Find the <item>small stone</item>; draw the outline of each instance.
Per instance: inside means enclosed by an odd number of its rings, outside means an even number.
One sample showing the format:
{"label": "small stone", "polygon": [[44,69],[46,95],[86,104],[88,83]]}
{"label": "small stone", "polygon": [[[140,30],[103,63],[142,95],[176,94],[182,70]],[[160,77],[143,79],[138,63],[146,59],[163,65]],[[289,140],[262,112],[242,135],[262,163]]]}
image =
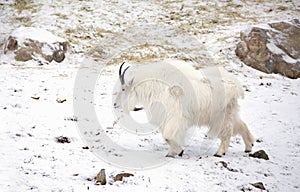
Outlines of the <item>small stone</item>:
{"label": "small stone", "polygon": [[124,177],[126,177],[135,176],[133,174],[129,173],[121,173],[117,174],[114,178],[115,183],[117,181],[122,181]]}
{"label": "small stone", "polygon": [[252,188],[249,186],[242,186],[240,189],[240,191],[244,192],[248,191],[252,191]]}
{"label": "small stone", "polygon": [[223,167],[227,169],[229,171],[234,172],[238,172],[238,170],[228,167],[228,163],[227,163],[223,161],[219,161],[218,163],[221,163]]}
{"label": "small stone", "polygon": [[86,178],[87,181],[93,181],[93,179],[91,178]]}
{"label": "small stone", "polygon": [[250,184],[256,188],[263,190],[266,190],[266,188],[265,188],[263,183],[261,182],[255,182],[257,183],[252,183]]}
{"label": "small stone", "polygon": [[224,168],[227,168],[228,164],[226,162],[222,161],[218,162],[221,163]]}
{"label": "small stone", "polygon": [[58,50],[54,52],[53,55],[53,59],[57,62],[62,62],[65,58],[65,56],[64,51],[60,50]]}
{"label": "small stone", "polygon": [[[12,51],[17,49],[18,47],[18,43],[16,39],[17,38],[11,37],[10,37],[8,41],[7,46],[6,45],[7,50]],[[5,53],[6,55],[6,52]]]}
{"label": "small stone", "polygon": [[260,150],[252,154],[249,154],[250,157],[263,159],[268,160],[269,160],[269,158],[265,151],[264,150]]}
{"label": "small stone", "polygon": [[40,98],[39,96],[33,96],[30,98],[37,100],[41,99]]}
{"label": "small stone", "polygon": [[95,180],[96,178],[96,183],[100,183],[101,185],[105,185],[106,183],[106,178],[105,169],[101,169],[99,173],[96,175]]}
{"label": "small stone", "polygon": [[64,120],[69,121],[78,121],[78,118],[75,116],[71,117],[68,117],[64,118]]}
{"label": "small stone", "polygon": [[60,136],[56,138],[56,141],[59,143],[70,143],[71,142],[70,139],[64,136]]}
{"label": "small stone", "polygon": [[63,103],[67,101],[66,99],[58,99],[60,98],[56,99],[57,103]]}

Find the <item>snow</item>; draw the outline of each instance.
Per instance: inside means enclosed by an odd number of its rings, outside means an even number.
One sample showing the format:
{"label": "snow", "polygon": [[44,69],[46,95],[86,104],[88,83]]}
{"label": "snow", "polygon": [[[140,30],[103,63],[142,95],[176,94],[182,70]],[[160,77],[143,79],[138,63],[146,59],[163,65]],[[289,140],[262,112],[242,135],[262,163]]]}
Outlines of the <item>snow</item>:
{"label": "snow", "polygon": [[57,36],[44,29],[40,29],[31,27],[20,27],[11,33],[12,36],[18,38],[20,44],[22,44],[25,40],[26,39],[30,39],[35,40],[40,42],[44,42],[50,44],[58,42],[65,42],[65,40],[64,39]]}
{"label": "snow", "polygon": [[293,58],[286,54],[284,55],[283,56],[283,60],[287,62],[287,63],[291,63],[294,64],[298,62],[300,62],[300,59],[297,59],[297,60]]}
{"label": "snow", "polygon": [[299,11],[300,8],[300,0],[293,0],[293,2],[295,6]]}
{"label": "snow", "polygon": [[[258,25],[268,22],[298,18],[299,14],[292,1],[216,1],[128,1],[28,1],[30,6],[22,10],[17,9],[13,0],[8,0],[0,3],[1,18],[0,39],[0,46],[4,45],[5,40],[17,27],[28,26],[47,30],[70,42],[69,53],[63,62],[40,66],[35,61],[17,62],[2,55],[0,61],[0,179],[1,191],[240,191],[261,191],[253,187],[250,183],[263,182],[268,191],[299,191],[300,185],[299,146],[300,112],[299,96],[300,92],[300,80],[294,80],[273,74],[269,75],[243,65],[235,55],[234,50],[239,38],[239,33],[251,25]],[[204,138],[206,129],[191,129],[183,157],[172,159],[165,158],[168,147],[155,129],[152,134],[134,134],[125,130],[117,124],[112,108],[113,103],[112,99],[113,89],[118,79],[118,64],[124,60],[134,64],[142,60],[143,56],[155,59],[172,57],[185,58],[194,57],[196,61],[203,61],[203,65],[221,64],[240,81],[245,89],[245,98],[240,101],[242,117],[257,140],[252,151],[265,150],[269,156],[270,160],[253,159],[243,152],[244,148],[242,138],[238,136],[233,138],[228,152],[223,158],[217,158],[212,156],[217,149],[219,141]],[[91,127],[86,128],[106,136],[115,144],[126,149],[145,151],[158,157],[152,166],[141,167],[142,156],[126,158],[132,162],[118,162],[119,157],[113,155],[123,151],[113,151],[90,149],[84,149],[95,136],[85,137],[79,125],[89,125],[93,120],[101,124],[102,130],[96,130]],[[108,185],[95,185],[94,177],[103,167],[106,171]],[[134,173],[133,177],[126,178],[121,182],[114,182],[112,177],[123,171]],[[76,113],[76,101],[89,109],[93,109],[95,114],[85,111],[80,114]],[[65,136],[71,139],[71,143],[56,143],[56,137]],[[220,161],[226,162],[235,172],[225,169]],[[142,113],[134,112],[133,116],[142,120]],[[288,6],[286,10],[276,9],[280,6]],[[36,33],[32,38],[41,38]],[[106,67],[104,63],[115,64]],[[66,99],[62,104],[56,101]],[[132,169],[125,165],[137,166]],[[152,46],[142,46],[148,42]],[[20,20],[24,16],[28,20]],[[89,84],[92,79],[95,84]]]}
{"label": "snow", "polygon": [[266,46],[267,46],[267,47],[270,51],[272,53],[280,55],[286,55],[286,53],[278,47],[276,46],[274,42],[270,41],[272,42],[268,42]]}
{"label": "snow", "polygon": [[148,119],[145,111],[143,110],[139,111],[132,111],[130,112],[130,116],[137,122],[141,124],[145,124],[149,122],[149,119]]}
{"label": "snow", "polygon": [[295,59],[291,57],[281,49],[277,46],[275,44],[271,39],[270,43],[269,41],[266,46],[267,46],[268,50],[272,53],[279,55],[282,55],[282,59],[286,62],[289,63],[294,64],[300,61],[299,59]]}

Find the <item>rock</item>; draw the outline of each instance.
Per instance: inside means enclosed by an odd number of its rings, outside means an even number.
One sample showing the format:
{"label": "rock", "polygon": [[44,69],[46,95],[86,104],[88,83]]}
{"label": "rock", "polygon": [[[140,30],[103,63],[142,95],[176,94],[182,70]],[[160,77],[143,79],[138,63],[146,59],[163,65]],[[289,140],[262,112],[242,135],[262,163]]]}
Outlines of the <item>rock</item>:
{"label": "rock", "polygon": [[252,154],[249,154],[250,157],[263,159],[268,160],[269,160],[269,158],[265,151],[264,150],[260,150]]}
{"label": "rock", "polygon": [[105,169],[101,169],[99,173],[96,175],[95,180],[96,178],[96,183],[100,183],[101,185],[105,185],[106,183],[106,178]]}
{"label": "rock", "polygon": [[56,141],[59,143],[70,143],[71,142],[69,138],[64,136],[60,136],[56,138]]}
{"label": "rock", "polygon": [[19,49],[15,51],[15,59],[18,61],[27,61],[32,59],[32,55],[34,50],[30,49],[27,49],[22,47],[20,48]]}
{"label": "rock", "polygon": [[124,177],[126,177],[135,176],[133,174],[129,173],[121,173],[117,174],[114,178],[115,183],[117,181],[122,181]]}
{"label": "rock", "polygon": [[266,188],[265,188],[263,183],[261,182],[255,182],[257,183],[252,183],[250,184],[256,188],[263,190],[266,190]]}
{"label": "rock", "polygon": [[252,27],[246,31],[240,33],[241,42],[239,42],[235,51],[237,56],[247,65],[264,72],[269,73],[277,73],[281,74],[290,78],[299,78],[300,76],[300,23],[298,19],[295,19],[289,22],[283,22],[271,23],[264,26],[256,26]]}
{"label": "rock", "polygon": [[53,60],[57,62],[61,62],[64,60],[67,49],[67,44],[66,40],[56,36],[49,32],[45,30],[31,27],[20,27],[11,33],[11,35],[9,36],[4,48],[4,54],[10,55],[8,54],[11,53],[16,61],[27,61],[33,59],[33,60],[44,61],[48,63],[52,62]]}

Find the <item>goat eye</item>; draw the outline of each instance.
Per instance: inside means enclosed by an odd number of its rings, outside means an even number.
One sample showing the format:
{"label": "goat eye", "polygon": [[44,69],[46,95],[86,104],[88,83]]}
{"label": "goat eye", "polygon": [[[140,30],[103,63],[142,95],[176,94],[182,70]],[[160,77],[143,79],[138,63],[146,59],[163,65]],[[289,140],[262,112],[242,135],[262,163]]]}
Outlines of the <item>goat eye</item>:
{"label": "goat eye", "polygon": [[122,87],[122,91],[125,91],[124,87],[123,89]]}

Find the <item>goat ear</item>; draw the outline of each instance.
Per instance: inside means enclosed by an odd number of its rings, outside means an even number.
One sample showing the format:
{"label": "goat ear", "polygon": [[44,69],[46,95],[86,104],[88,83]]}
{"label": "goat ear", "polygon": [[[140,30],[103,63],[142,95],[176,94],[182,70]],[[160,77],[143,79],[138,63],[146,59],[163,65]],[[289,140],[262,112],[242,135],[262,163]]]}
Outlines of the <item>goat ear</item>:
{"label": "goat ear", "polygon": [[131,86],[133,84],[134,78],[132,78],[132,79],[128,81],[128,86]]}
{"label": "goat ear", "polygon": [[178,85],[174,85],[170,87],[169,90],[170,94],[173,96],[178,97],[182,95],[184,94],[182,93],[184,93],[182,88]]}

